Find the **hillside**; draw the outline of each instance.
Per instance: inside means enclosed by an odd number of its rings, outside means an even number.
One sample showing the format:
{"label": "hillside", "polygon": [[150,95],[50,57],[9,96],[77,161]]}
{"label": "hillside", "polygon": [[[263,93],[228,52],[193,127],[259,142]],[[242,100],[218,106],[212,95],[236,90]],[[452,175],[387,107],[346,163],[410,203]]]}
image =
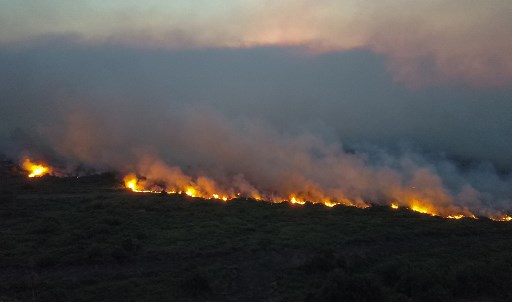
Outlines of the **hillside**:
{"label": "hillside", "polygon": [[27,179],[13,168],[4,166],[0,183],[0,301],[306,301],[510,301],[512,294],[512,224],[484,219],[451,220],[415,213],[405,209],[394,210],[386,207],[374,207],[363,209],[341,206],[330,208],[318,205],[273,204],[242,199],[225,202],[193,198],[183,195],[133,193],[122,188],[120,180],[114,175],[103,175],[78,178],[63,178],[47,177]]}

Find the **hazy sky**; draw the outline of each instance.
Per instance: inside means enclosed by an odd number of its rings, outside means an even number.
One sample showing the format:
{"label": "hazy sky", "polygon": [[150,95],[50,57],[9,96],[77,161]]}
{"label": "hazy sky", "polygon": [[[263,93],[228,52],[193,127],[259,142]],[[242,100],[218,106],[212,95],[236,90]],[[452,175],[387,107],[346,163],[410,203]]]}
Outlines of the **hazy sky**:
{"label": "hazy sky", "polygon": [[372,1],[366,0],[294,0],[272,1],[265,0],[173,1],[69,1],[47,0],[18,1],[2,0],[0,15],[0,42],[4,44],[29,40],[46,35],[72,35],[88,43],[118,43],[147,48],[248,47],[267,45],[307,45],[310,52],[339,51],[357,48],[365,48],[384,55],[395,79],[413,86],[442,81],[464,81],[476,85],[508,85],[512,79],[512,64],[511,59],[512,37],[512,2],[505,0],[484,1],[448,0],[419,1],[401,0]]}
{"label": "hazy sky", "polygon": [[[252,191],[253,186],[268,192],[279,188],[284,195],[300,187],[324,196],[413,200],[420,197],[452,212],[472,210],[482,214],[510,208],[512,191],[512,17],[512,1],[409,1],[290,1],[6,1],[0,1],[0,149],[14,158],[28,153],[96,168],[149,173],[172,182],[180,170],[197,171],[226,186],[236,181],[238,190]],[[423,187],[421,194],[409,189]]]}

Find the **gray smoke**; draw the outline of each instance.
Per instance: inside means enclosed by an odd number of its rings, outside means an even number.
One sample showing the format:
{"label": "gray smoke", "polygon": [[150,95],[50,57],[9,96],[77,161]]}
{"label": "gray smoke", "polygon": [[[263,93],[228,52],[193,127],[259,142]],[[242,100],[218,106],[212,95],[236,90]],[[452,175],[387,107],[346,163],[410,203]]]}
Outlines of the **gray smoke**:
{"label": "gray smoke", "polygon": [[410,200],[423,200],[435,206],[438,213],[469,213],[492,216],[510,210],[512,192],[511,157],[512,117],[511,89],[487,90],[450,85],[411,90],[393,82],[380,57],[362,50],[313,56],[288,48],[221,49],[170,51],[132,49],[115,46],[83,46],[57,39],[51,42],[0,50],[1,134],[2,150],[14,159],[28,153],[69,169],[82,165],[99,170],[114,170],[124,173],[135,172],[175,187],[194,183],[215,190],[241,192],[247,195],[275,193],[286,197],[295,192],[314,200],[347,198],[355,203],[371,202],[386,204],[395,200],[407,206]]}

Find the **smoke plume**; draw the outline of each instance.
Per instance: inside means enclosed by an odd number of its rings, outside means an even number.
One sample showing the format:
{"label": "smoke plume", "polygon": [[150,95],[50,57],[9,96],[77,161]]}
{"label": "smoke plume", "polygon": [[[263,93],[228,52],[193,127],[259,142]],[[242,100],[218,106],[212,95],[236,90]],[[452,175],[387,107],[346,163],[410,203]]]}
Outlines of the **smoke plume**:
{"label": "smoke plume", "polygon": [[[305,56],[293,53],[293,49],[269,48],[244,50],[160,51],[142,51],[113,46],[85,48],[59,42],[54,46],[43,45],[21,51],[4,50],[0,55],[2,104],[2,149],[12,158],[20,159],[29,155],[71,173],[80,169],[136,174],[144,188],[187,192],[199,196],[243,196],[274,201],[289,199],[361,206],[392,203],[441,215],[481,215],[498,218],[510,211],[512,188],[509,151],[512,143],[505,139],[512,129],[511,121],[506,119],[512,110],[506,99],[511,91],[463,90],[459,86],[411,91],[392,83],[380,58],[364,52],[335,55]],[[478,115],[485,127],[479,126],[473,117]],[[331,69],[338,64],[346,69]],[[358,67],[350,66],[355,59]],[[432,104],[443,104],[440,109]]]}

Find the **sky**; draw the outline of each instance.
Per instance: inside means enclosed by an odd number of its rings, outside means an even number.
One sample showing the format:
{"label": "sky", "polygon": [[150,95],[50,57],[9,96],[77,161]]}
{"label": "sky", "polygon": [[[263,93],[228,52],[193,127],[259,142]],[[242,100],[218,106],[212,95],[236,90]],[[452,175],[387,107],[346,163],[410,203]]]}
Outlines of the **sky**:
{"label": "sky", "polygon": [[237,183],[237,189],[287,192],[308,186],[308,192],[322,192],[319,196],[343,196],[353,200],[403,198],[414,195],[406,188],[423,186],[422,199],[437,200],[443,208],[454,206],[473,212],[486,213],[508,209],[512,203],[512,51],[512,1],[404,1],[333,1],[329,0],[241,1],[15,1],[0,0],[0,152],[15,158],[27,154],[65,166],[144,173],[168,180],[179,170],[192,180],[203,174],[219,184]]}
{"label": "sky", "polygon": [[3,0],[0,15],[0,43],[7,44],[25,41],[48,35],[70,35],[88,43],[115,43],[147,48],[237,48],[274,45],[306,45],[311,53],[338,51],[363,48],[384,55],[395,79],[410,85],[423,85],[430,82],[449,81],[461,81],[479,85],[507,85],[512,78],[512,65],[510,57],[512,22],[509,17],[512,4],[505,0],[484,1],[446,0],[421,1],[399,0],[374,1],[290,0],[278,1],[232,0],[210,1],[85,1],[75,2],[52,0],[30,1],[13,1]]}

